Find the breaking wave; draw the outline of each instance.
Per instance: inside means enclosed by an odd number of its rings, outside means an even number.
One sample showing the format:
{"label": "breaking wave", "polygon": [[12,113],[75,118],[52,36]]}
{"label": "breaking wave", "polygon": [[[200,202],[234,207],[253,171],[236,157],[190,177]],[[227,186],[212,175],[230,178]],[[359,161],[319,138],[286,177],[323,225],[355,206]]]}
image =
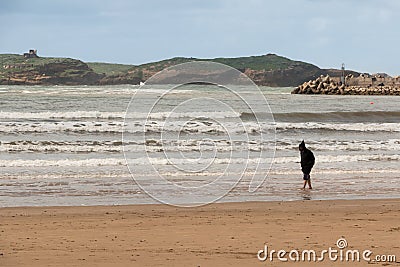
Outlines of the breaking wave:
{"label": "breaking wave", "polygon": [[[100,159],[74,159],[52,160],[0,160],[0,167],[45,167],[58,166],[63,167],[67,166],[82,167],[107,166],[126,165],[125,159],[121,158],[104,158]],[[400,155],[368,154],[370,155],[341,155],[337,156],[327,155],[322,155],[318,156],[317,163],[350,162],[386,161],[400,161]],[[168,165],[172,162],[179,164],[203,164],[209,162],[209,159],[196,159],[168,158],[156,158],[140,157],[142,158],[129,159],[129,162],[138,165],[148,165],[149,162],[154,165]],[[213,161],[216,164],[237,164],[254,163],[256,164],[261,160],[257,158],[253,159],[239,158],[232,159],[228,158],[218,158]],[[296,157],[276,157],[274,160],[274,164],[298,163],[299,159],[296,155]]]}

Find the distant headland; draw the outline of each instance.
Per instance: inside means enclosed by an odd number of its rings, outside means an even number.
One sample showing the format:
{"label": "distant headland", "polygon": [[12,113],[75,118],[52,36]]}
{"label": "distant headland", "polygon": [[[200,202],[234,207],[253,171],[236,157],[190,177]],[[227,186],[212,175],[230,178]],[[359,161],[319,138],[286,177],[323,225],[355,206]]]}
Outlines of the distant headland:
{"label": "distant headland", "polygon": [[[258,85],[276,87],[297,87],[292,93],[324,93],[331,94],[341,92],[346,92],[345,88],[337,82],[337,92],[335,85],[327,90],[324,83],[318,82],[325,77],[329,76],[332,81],[339,81],[343,75],[343,71],[339,69],[322,69],[312,64],[293,60],[274,54],[244,57],[203,59],[178,57],[139,65],[114,64],[108,63],[86,62],[77,59],[67,58],[39,57],[37,50],[31,49],[28,53],[16,54],[0,54],[0,84],[5,85],[98,85],[139,84],[163,69],[177,64],[195,61],[212,61],[228,65],[242,72],[252,79]],[[351,81],[350,77],[375,77],[372,75],[349,70],[345,70],[347,82]],[[355,87],[362,82],[358,79],[358,84],[351,84]]]}

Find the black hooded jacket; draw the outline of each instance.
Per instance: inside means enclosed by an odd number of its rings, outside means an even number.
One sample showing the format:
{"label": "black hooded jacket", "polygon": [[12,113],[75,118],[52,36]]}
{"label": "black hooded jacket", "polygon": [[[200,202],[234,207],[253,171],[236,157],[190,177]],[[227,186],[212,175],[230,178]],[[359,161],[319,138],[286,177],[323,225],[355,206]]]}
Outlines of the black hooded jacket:
{"label": "black hooded jacket", "polygon": [[312,152],[313,151],[311,151],[305,147],[304,146],[304,150],[300,152],[301,156],[301,163],[302,171],[305,173],[309,174],[311,171],[311,170],[315,163],[315,158]]}

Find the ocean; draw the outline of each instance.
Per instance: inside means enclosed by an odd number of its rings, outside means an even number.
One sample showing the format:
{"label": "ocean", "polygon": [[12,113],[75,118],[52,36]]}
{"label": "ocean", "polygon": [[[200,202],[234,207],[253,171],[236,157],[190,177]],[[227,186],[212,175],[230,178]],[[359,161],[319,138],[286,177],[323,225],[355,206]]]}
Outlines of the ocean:
{"label": "ocean", "polygon": [[[269,106],[265,105],[259,94],[244,86],[235,86],[234,91],[217,90],[216,86],[192,84],[169,91],[157,85],[142,90],[137,86],[0,86],[0,207],[23,206],[108,205],[163,203],[182,205],[193,203],[257,201],[400,198],[400,96],[355,96],[291,95],[292,88],[258,87]],[[314,190],[300,190],[303,184],[298,145],[303,139],[317,158],[311,175]]]}

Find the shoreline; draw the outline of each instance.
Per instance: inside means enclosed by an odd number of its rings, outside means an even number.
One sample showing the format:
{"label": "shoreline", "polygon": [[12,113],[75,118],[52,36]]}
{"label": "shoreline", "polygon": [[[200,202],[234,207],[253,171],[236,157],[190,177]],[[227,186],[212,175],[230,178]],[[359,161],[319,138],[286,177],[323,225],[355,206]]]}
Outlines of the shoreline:
{"label": "shoreline", "polygon": [[[194,203],[183,203],[182,206],[178,206],[162,203],[155,201],[158,203],[148,203],[110,204],[88,205],[80,204],[82,205],[60,205],[28,206],[0,206],[0,211],[3,209],[28,209],[33,208],[37,209],[44,208],[52,208],[56,209],[71,208],[98,208],[115,207],[156,206],[166,206],[174,208],[180,208],[184,209],[199,208],[206,207],[210,205],[240,204],[258,204],[294,202],[298,202],[337,201],[357,201],[394,200],[400,200],[400,196],[395,196],[383,197],[379,196],[375,198],[373,197],[364,198],[364,197],[341,198],[307,199],[309,198],[297,199],[268,200],[231,201],[214,202],[197,206],[189,207],[183,205],[188,205]],[[313,192],[308,189],[306,189],[305,192]]]}
{"label": "shoreline", "polygon": [[[181,208],[158,204],[147,204],[112,206],[17,207],[0,208],[0,266],[64,266],[65,262],[70,266],[240,266],[321,266],[318,262],[299,262],[283,263],[276,260],[272,262],[260,262],[257,258],[257,252],[264,248],[264,244],[268,244],[271,249],[314,249],[319,251],[333,247],[339,238],[345,237],[351,249],[370,249],[376,254],[394,254],[400,263],[400,247],[397,242],[400,238],[400,198],[394,199],[283,201],[261,202],[238,202],[211,204],[196,208]],[[337,262],[334,266],[365,266],[366,262]],[[333,264],[326,259],[324,263]]]}

